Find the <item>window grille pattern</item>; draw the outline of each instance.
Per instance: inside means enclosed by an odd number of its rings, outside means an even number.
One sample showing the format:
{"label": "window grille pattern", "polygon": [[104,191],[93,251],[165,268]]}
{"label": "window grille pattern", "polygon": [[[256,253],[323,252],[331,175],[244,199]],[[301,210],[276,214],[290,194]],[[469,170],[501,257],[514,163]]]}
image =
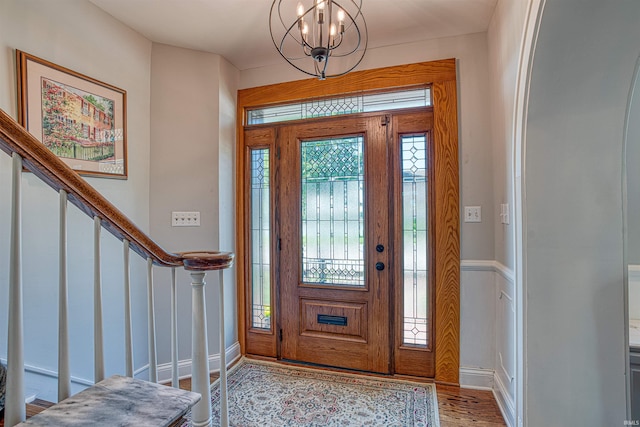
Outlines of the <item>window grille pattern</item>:
{"label": "window grille pattern", "polygon": [[296,120],[367,112],[371,112],[430,106],[431,105],[430,88],[420,88],[415,89],[369,94],[362,93],[347,95],[333,98],[312,100],[283,105],[266,107],[247,111],[247,125],[265,124]]}
{"label": "window grille pattern", "polygon": [[251,294],[252,302],[252,328],[271,329],[271,294],[270,271],[270,176],[269,149],[253,149],[251,153],[251,177],[250,181],[251,203],[251,274],[252,290]]}
{"label": "window grille pattern", "polygon": [[427,134],[401,136],[402,179],[403,183],[402,196],[403,262],[403,299],[404,305],[403,344],[426,346],[428,342],[428,268],[428,213]]}
{"label": "window grille pattern", "polygon": [[364,169],[363,136],[354,136],[334,139],[302,142],[301,147],[302,220],[301,226],[302,234],[302,279],[303,283],[352,286],[365,286],[364,263]]}

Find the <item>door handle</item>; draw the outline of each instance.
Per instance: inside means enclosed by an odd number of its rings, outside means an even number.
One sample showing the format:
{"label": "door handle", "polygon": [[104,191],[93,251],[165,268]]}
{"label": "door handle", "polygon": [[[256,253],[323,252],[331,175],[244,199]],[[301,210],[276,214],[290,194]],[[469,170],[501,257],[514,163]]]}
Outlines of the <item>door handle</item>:
{"label": "door handle", "polygon": [[382,262],[377,262],[375,265],[376,270],[380,271],[384,270],[385,266],[386,265]]}

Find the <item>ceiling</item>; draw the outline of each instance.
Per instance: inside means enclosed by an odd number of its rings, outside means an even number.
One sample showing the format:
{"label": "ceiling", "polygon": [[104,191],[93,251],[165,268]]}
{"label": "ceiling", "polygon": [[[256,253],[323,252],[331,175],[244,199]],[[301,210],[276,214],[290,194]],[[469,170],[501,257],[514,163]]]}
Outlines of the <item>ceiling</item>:
{"label": "ceiling", "polygon": [[[272,0],[89,0],[94,4],[147,38],[155,42],[219,54],[241,70],[274,64],[283,61],[274,47],[269,34],[268,21]],[[486,31],[497,0],[363,0],[362,10],[367,23],[369,38],[369,48],[394,45],[424,40]],[[290,0],[293,8],[298,0]]]}

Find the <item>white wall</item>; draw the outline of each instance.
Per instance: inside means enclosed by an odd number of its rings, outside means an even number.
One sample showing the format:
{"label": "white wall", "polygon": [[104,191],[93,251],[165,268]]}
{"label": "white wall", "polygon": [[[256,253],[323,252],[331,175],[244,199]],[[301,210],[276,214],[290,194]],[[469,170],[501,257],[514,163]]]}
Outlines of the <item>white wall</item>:
{"label": "white wall", "polygon": [[526,1],[516,1],[498,0],[487,34],[488,42],[489,83],[490,94],[493,167],[493,181],[494,203],[496,214],[493,219],[495,232],[495,259],[509,268],[514,269],[513,250],[513,220],[507,225],[500,223],[499,213],[500,204],[509,203],[511,218],[513,210],[513,181],[512,160],[514,105],[517,72],[520,47],[524,22]]}
{"label": "white wall", "polygon": [[626,157],[627,189],[627,231],[628,263],[637,265],[640,264],[640,73],[637,77],[634,85],[635,89],[630,101],[630,105],[627,134]]}
{"label": "white wall", "polygon": [[623,132],[628,96],[639,51],[640,29],[640,1],[601,2],[596,0],[547,0],[542,17],[531,76],[525,154],[525,214],[526,313],[526,405],[528,426],[590,426],[621,425],[626,418],[625,395],[624,281],[622,199]]}
{"label": "white wall", "polygon": [[[151,136],[152,142],[150,180],[150,212],[151,236],[162,246],[174,252],[200,250],[233,250],[234,200],[233,196],[235,136],[235,98],[237,83],[237,70],[218,55],[153,43],[151,73]],[[178,300],[180,313],[186,314],[179,318],[179,360],[191,360],[191,299],[190,276],[181,270],[178,275],[179,291]],[[209,272],[206,277],[206,300],[208,315],[208,341],[210,354],[219,354],[219,300],[218,296],[219,276],[217,272]],[[232,272],[227,272],[226,287],[226,339],[228,347],[237,341],[235,305],[235,285]],[[156,275],[157,313],[167,313],[170,307],[169,272],[160,270]],[[171,211],[199,211],[201,215],[201,227],[171,227]],[[170,334],[160,334],[158,338],[158,363],[170,363]],[[168,331],[170,320],[168,316],[158,316],[158,331]]]}
{"label": "white wall", "polygon": [[[496,305],[495,378],[494,388],[497,394],[498,401],[509,424],[515,425],[515,385],[516,377],[515,292],[513,276],[514,258],[513,235],[514,231],[513,210],[514,205],[513,192],[513,133],[514,105],[519,56],[527,1],[498,0],[487,34],[488,46],[489,80],[491,115],[491,125],[493,168],[493,201],[496,212],[494,216],[494,246],[496,261],[505,267],[509,274],[496,276],[497,289],[494,296]],[[500,205],[505,203],[509,204],[509,224],[502,224],[499,217]]]}
{"label": "white wall", "polygon": [[[71,0],[47,1],[39,0],[3,0],[0,4],[0,108],[17,118],[15,59],[15,49],[19,49],[126,90],[128,106],[128,145],[129,179],[125,180],[90,178],[86,179],[145,231],[149,225],[149,157],[150,145],[149,122],[151,43],[88,2]],[[57,212],[57,195],[31,174],[25,173],[23,179],[23,231],[25,322],[25,364],[57,372]],[[93,381],[92,240],[92,221],[71,206],[70,210],[69,243],[70,269],[69,273],[70,335],[72,376]],[[122,263],[121,246],[110,234],[103,233],[103,266],[105,329],[108,353],[106,360],[107,374],[124,372]],[[8,156],[0,153],[0,314],[0,358],[6,358],[7,308],[8,289],[9,181],[10,162]],[[147,363],[146,340],[146,312],[144,262],[132,255],[132,289],[134,352],[136,370]],[[29,381],[26,388],[40,388],[40,398],[56,401],[55,383],[38,384]]]}
{"label": "white wall", "polygon": [[630,319],[640,319],[640,188],[640,73],[636,75],[633,92],[630,102],[628,114],[625,157],[627,198],[626,225],[627,234],[626,238],[628,273],[628,310]]}

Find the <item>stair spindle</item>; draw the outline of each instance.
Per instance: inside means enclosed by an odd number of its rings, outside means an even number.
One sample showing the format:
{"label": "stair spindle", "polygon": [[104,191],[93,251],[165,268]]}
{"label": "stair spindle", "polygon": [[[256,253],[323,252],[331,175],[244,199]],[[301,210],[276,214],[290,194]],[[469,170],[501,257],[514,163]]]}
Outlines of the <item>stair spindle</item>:
{"label": "stair spindle", "polygon": [[133,377],[133,355],[132,332],[130,286],[130,244],[128,240],[124,239],[123,241],[124,269],[124,300],[125,308],[124,306],[125,326],[125,354],[126,376]]}
{"label": "stair spindle", "polygon": [[60,198],[59,213],[59,230],[60,234],[59,239],[59,295],[58,354],[58,401],[62,401],[71,395],[70,357],[69,352],[68,302],[67,258],[67,203],[68,198],[66,190],[60,190],[59,194]]}
{"label": "stair spindle", "polygon": [[224,317],[224,285],[223,270],[219,270],[219,306],[220,354],[220,390],[221,396],[220,401],[221,409],[220,407],[221,427],[228,427],[228,410],[227,387],[227,379],[226,348],[225,336]]}
{"label": "stair spindle", "polygon": [[22,158],[16,153],[12,153],[12,195],[9,276],[8,333],[7,378],[6,386],[7,392],[5,400],[5,425],[9,427],[16,425],[26,419],[24,376],[23,306],[22,281],[22,253],[21,196]]}
{"label": "stair spindle", "polygon": [[179,388],[178,356],[178,346],[177,323],[178,312],[177,305],[177,291],[176,274],[177,272],[174,266],[171,270],[171,345],[172,367],[172,387]]}
{"label": "stair spindle", "polygon": [[147,279],[148,313],[148,342],[149,364],[149,381],[155,383],[157,382],[157,367],[156,344],[155,315],[153,285],[153,261],[151,258],[147,258]]}
{"label": "stair spindle", "polygon": [[105,377],[104,347],[103,328],[102,297],[101,262],[100,240],[101,230],[101,219],[95,215],[94,220],[94,380],[96,383],[102,381]]}

